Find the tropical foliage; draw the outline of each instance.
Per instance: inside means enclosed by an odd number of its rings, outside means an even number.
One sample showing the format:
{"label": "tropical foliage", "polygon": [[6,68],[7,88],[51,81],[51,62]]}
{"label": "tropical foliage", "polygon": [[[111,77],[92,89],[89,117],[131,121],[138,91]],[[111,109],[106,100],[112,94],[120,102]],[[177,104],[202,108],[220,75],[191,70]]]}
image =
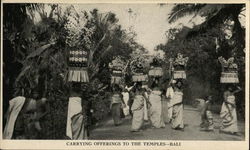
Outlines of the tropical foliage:
{"label": "tropical foliage", "polygon": [[216,103],[221,103],[223,99],[222,94],[224,89],[220,83],[220,77],[221,67],[218,61],[218,57],[221,56],[228,58],[234,56],[238,65],[240,66],[239,71],[240,85],[243,91],[238,97],[238,101],[239,113],[244,114],[244,107],[245,101],[244,97],[245,77],[245,54],[244,50],[245,46],[245,27],[240,24],[239,17],[245,15],[241,12],[245,10],[245,6],[236,4],[229,5],[201,4],[178,4],[173,7],[168,19],[170,23],[172,23],[185,16],[190,14],[194,19],[197,15],[202,17],[206,20],[204,22],[191,28],[185,26],[182,28],[172,28],[167,31],[168,41],[167,43],[158,45],[156,49],[165,51],[165,58],[168,59],[174,57],[180,52],[189,57],[187,69],[188,78],[186,91],[185,98],[186,103],[192,103],[195,98],[203,97],[207,95],[212,95]]}
{"label": "tropical foliage", "polygon": [[[50,112],[43,120],[42,126],[45,131],[43,133],[43,138],[54,139],[60,139],[65,138],[67,110],[70,84],[67,81],[68,63],[69,49],[73,48],[77,49],[82,48],[88,52],[88,70],[90,78],[90,82],[82,85],[82,89],[84,98],[86,105],[92,105],[92,109],[94,110],[92,124],[104,118],[109,112],[109,95],[110,73],[108,66],[112,59],[119,55],[125,60],[129,60],[133,56],[132,52],[138,49],[144,48],[135,42],[135,34],[128,33],[118,24],[118,20],[113,12],[101,13],[96,9],[89,12],[83,11],[78,11],[72,6],[62,7],[59,5],[46,5],[34,4],[36,5],[26,4],[22,5],[18,4],[4,4],[4,20],[4,47],[3,51],[4,55],[4,79],[5,83],[4,88],[4,102],[6,106],[9,99],[17,95],[22,95],[29,97],[33,89],[40,90],[40,96],[45,96],[49,99]],[[16,14],[8,13],[16,9],[20,9],[20,14]],[[13,21],[19,16],[22,20]],[[8,20],[5,16],[13,19]]]}

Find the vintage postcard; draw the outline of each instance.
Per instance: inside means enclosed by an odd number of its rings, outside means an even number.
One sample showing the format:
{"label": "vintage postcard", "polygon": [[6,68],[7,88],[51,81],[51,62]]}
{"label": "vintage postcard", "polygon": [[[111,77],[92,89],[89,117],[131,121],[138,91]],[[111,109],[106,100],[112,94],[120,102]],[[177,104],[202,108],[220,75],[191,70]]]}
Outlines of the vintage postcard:
{"label": "vintage postcard", "polygon": [[116,1],[96,1],[36,0],[3,0],[1,5],[1,78],[0,149],[93,149],[159,149],[170,150],[174,149],[187,150],[210,149],[221,150],[230,149],[249,150],[249,0],[231,1],[183,1],[179,0],[163,1],[140,0]]}

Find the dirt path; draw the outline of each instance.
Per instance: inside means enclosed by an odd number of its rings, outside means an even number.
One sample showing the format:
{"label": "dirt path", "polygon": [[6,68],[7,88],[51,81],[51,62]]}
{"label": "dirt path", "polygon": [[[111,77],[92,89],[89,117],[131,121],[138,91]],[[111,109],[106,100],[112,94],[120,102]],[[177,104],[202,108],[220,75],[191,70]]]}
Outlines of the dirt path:
{"label": "dirt path", "polygon": [[240,136],[224,134],[219,132],[220,120],[219,115],[214,114],[215,130],[214,132],[205,132],[199,130],[200,118],[199,112],[196,109],[189,106],[185,106],[184,111],[184,117],[185,131],[180,131],[172,130],[170,124],[167,124],[165,128],[161,129],[151,129],[149,123],[145,121],[143,131],[134,133],[130,132],[131,122],[131,117],[127,117],[123,120],[123,124],[120,126],[114,126],[111,118],[102,123],[103,125],[93,130],[91,133],[90,139],[95,140],[244,140],[245,136],[244,127],[244,122],[237,122],[240,130]]}

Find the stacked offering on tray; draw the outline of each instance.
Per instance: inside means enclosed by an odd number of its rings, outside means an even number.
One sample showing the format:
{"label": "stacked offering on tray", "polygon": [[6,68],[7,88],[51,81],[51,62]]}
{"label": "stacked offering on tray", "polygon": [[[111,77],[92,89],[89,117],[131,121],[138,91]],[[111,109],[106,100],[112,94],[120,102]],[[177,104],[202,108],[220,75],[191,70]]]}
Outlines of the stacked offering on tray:
{"label": "stacked offering on tray", "polygon": [[143,82],[148,80],[148,78],[145,72],[145,65],[146,63],[144,59],[139,57],[137,58],[135,58],[132,62],[131,60],[130,67],[132,74],[132,81],[135,82]]}
{"label": "stacked offering on tray", "polygon": [[188,61],[188,57],[182,57],[184,56],[180,53],[178,53],[176,58],[173,60],[174,59],[170,59],[170,62],[173,64],[171,69],[173,70],[173,78],[176,79],[186,79],[186,66]]}
{"label": "stacked offering on tray", "polygon": [[163,75],[163,71],[161,65],[160,60],[156,58],[154,58],[152,63],[149,65],[151,66],[148,74],[150,77],[161,77]]}
{"label": "stacked offering on tray", "polygon": [[234,58],[232,57],[227,60],[221,56],[221,57],[218,58],[218,59],[221,64],[222,70],[220,80],[221,83],[239,83],[238,72],[238,67],[236,63],[234,62]]}
{"label": "stacked offering on tray", "polygon": [[126,63],[124,63],[126,62],[122,60],[121,57],[116,57],[110,64],[109,62],[109,67],[112,73],[111,76],[111,84],[120,84],[122,82],[123,72],[125,68]]}
{"label": "stacked offering on tray", "polygon": [[89,79],[87,69],[87,52],[83,50],[70,50],[69,54],[69,64],[68,81],[71,82],[89,82]]}

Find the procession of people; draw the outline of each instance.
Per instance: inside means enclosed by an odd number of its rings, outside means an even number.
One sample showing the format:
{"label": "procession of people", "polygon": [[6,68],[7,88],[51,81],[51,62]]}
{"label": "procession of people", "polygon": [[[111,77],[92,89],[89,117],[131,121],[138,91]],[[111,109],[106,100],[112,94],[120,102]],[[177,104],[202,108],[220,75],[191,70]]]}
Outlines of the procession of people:
{"label": "procession of people", "polygon": [[[169,124],[172,129],[184,131],[185,124],[184,123],[184,113],[183,115],[184,107],[183,101],[184,91],[184,83],[186,79],[186,74],[185,70],[188,59],[187,57],[185,58],[179,53],[175,59],[170,59],[171,71],[172,76],[168,83],[167,89],[161,89],[159,81],[163,74],[157,63],[153,61],[151,68],[146,78],[143,72],[143,65],[138,61],[133,68],[133,81],[134,85],[128,88],[128,86],[124,87],[124,92],[127,92],[128,96],[126,96],[126,103],[123,108],[123,110],[129,109],[132,122],[131,127],[131,132],[136,132],[143,131],[145,122],[149,122],[152,128],[165,128],[165,126]],[[239,92],[242,90],[237,85],[238,81],[237,70],[229,71],[229,72],[222,70],[221,84],[227,86],[223,95],[224,99],[221,109],[220,116],[222,120],[221,126],[219,132],[227,133],[237,135],[239,135],[238,127],[237,122],[236,107],[235,96],[234,94]],[[201,103],[200,108],[201,112],[201,116],[200,131],[214,131],[214,127],[213,114],[211,109],[213,102],[213,95],[208,95],[199,101]],[[230,64],[227,64],[227,67],[233,64],[233,67],[237,67],[234,62],[230,61]],[[236,75],[234,77],[230,76],[222,76],[228,73]],[[151,78],[151,83],[148,82],[148,78]],[[126,111],[123,112],[127,115]],[[149,85],[145,86],[145,83]],[[119,86],[117,83],[115,86]],[[225,66],[225,64],[221,64]]]}
{"label": "procession of people", "polygon": [[[125,68],[121,58],[117,58],[109,65],[111,73],[110,92],[110,112],[115,126],[122,126],[123,118],[131,117],[131,132],[139,132],[144,130],[145,122],[149,123],[152,128],[164,128],[169,125],[174,130],[185,131],[184,109],[183,98],[185,93],[183,91],[185,87],[184,82],[187,78],[185,69],[188,61],[188,57],[184,58],[180,52],[175,59],[170,59],[170,79],[168,80],[166,89],[162,89],[160,81],[163,76],[163,70],[157,58],[154,58],[149,71],[145,72],[144,60],[138,58],[130,63],[130,71],[132,75],[132,86],[126,85],[126,82],[123,80]],[[32,97],[25,97],[20,94],[11,100],[8,112],[6,116],[7,120],[5,125],[3,137],[6,139],[39,139],[43,131],[41,125],[41,120],[48,112],[46,105],[47,99],[34,89],[32,92]],[[71,139],[83,139],[88,140],[90,131],[88,122],[90,106],[85,104],[81,91],[82,86],[81,82],[88,82],[87,70],[78,70],[73,65],[68,80],[71,84],[71,90],[69,95],[69,99],[67,117],[65,121],[66,127],[66,136]],[[235,94],[241,91],[239,87],[234,85],[238,84],[237,69],[237,65],[232,61],[228,62],[221,58],[219,59],[225,69],[222,70],[221,83],[225,85],[226,89],[223,95],[224,100],[221,109],[220,116],[222,120],[220,132],[238,135],[238,130],[236,108],[236,99]],[[212,95],[208,95],[199,102],[203,103],[201,110],[201,131],[214,131],[213,115],[211,108],[213,97]],[[76,76],[81,76],[80,78]]]}

